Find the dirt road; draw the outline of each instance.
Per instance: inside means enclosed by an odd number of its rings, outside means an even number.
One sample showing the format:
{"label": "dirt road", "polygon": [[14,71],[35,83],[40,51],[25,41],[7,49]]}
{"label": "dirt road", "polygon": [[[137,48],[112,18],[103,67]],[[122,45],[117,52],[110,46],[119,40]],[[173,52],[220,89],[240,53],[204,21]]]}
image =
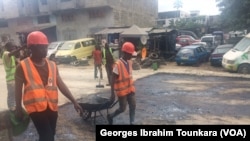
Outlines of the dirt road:
{"label": "dirt road", "polygon": [[[216,68],[212,67],[208,64],[204,64],[199,67],[181,66],[176,66],[175,63],[171,62],[155,71],[151,69],[145,69],[134,71],[134,76],[136,80],[135,84],[137,89],[136,94],[137,101],[136,120],[136,124],[147,125],[192,124],[250,124],[250,112],[249,108],[250,104],[249,86],[250,84],[248,75],[242,75],[226,72],[220,67]],[[75,141],[83,140],[88,141],[95,141],[95,132],[93,123],[91,119],[84,121],[74,110],[72,104],[65,104],[59,108],[59,116],[57,128],[56,141],[66,141],[70,140]],[[77,84],[81,81],[85,81],[80,77],[76,78],[73,73],[75,69],[82,70],[91,70],[90,68],[82,67],[75,68],[64,66],[60,66],[61,74],[69,86],[75,86],[71,84],[74,83],[78,86],[85,84]],[[79,102],[86,101],[87,99],[91,99],[97,94],[104,97],[108,96],[110,92],[108,86],[101,90],[94,90],[87,86],[81,89],[81,92],[91,90],[92,94],[81,96],[83,98],[78,100]],[[31,123],[27,131],[14,139],[17,141],[32,141],[38,137],[32,123]],[[114,119],[114,124],[129,124],[128,108],[126,112]],[[103,109],[104,118],[97,118],[96,124],[107,124],[106,120],[106,111]],[[85,78],[88,83],[93,83],[92,76]],[[110,111],[115,110],[118,105],[115,105]],[[74,91],[80,93],[78,89],[71,89]]]}

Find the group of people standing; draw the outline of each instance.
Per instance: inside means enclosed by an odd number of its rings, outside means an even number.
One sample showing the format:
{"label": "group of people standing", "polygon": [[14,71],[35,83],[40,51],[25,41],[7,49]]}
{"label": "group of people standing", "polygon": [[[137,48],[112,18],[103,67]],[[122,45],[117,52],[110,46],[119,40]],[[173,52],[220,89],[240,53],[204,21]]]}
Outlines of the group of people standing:
{"label": "group of people standing", "polygon": [[[26,113],[33,122],[39,136],[39,141],[53,141],[56,133],[56,127],[58,116],[58,90],[73,103],[75,109],[79,114],[83,113],[83,107],[80,106],[71,93],[69,89],[63,81],[60,75],[56,63],[47,59],[46,57],[48,49],[48,40],[46,35],[39,31],[32,31],[27,37],[27,45],[16,49],[16,45],[12,42],[8,42],[5,46],[4,52],[2,58],[6,74],[6,78],[8,94],[8,107],[11,112],[15,113],[15,116],[21,123]],[[120,59],[115,60],[112,54],[112,51],[106,42],[104,50],[97,46],[95,51],[93,53],[95,68],[94,78],[97,78],[97,68],[100,72],[100,78],[103,78],[101,67],[105,65],[109,84],[111,87],[111,95],[110,100],[112,101],[117,98],[119,102],[119,107],[112,113],[106,116],[111,125],[113,122],[113,118],[125,111],[128,102],[129,106],[130,124],[134,124],[135,110],[136,106],[135,95],[135,89],[132,74],[132,63],[131,61],[132,55],[135,55],[135,47],[131,42],[126,42],[122,45],[121,52],[122,50],[122,55]],[[30,55],[18,61],[16,54],[24,49],[30,50]]]}

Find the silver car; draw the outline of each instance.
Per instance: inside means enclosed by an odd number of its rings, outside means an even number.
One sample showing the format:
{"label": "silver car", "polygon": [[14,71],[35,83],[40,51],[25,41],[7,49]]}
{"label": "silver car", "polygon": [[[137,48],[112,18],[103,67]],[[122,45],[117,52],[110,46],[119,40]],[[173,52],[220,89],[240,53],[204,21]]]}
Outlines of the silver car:
{"label": "silver car", "polygon": [[55,55],[58,49],[63,45],[64,41],[58,41],[54,42],[51,42],[48,46],[47,58],[51,59],[49,60],[54,60],[55,59]]}

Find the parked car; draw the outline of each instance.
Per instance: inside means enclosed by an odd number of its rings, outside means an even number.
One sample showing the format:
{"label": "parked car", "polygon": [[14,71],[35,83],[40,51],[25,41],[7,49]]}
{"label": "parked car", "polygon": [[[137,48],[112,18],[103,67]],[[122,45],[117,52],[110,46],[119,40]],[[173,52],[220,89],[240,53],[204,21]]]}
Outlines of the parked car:
{"label": "parked car", "polygon": [[181,46],[181,45],[176,43],[175,51],[178,52],[180,50]]}
{"label": "parked car", "polygon": [[199,45],[190,45],[188,46],[182,47],[178,52],[175,58],[175,60],[178,66],[179,65],[184,64],[193,65],[197,65],[197,67],[200,63],[208,61],[209,57],[209,54],[203,46]]}
{"label": "parked car", "polygon": [[209,60],[211,65],[214,66],[221,66],[222,64],[222,59],[224,54],[234,47],[234,45],[232,44],[223,44],[225,45],[220,45],[214,50],[210,56],[210,59]]}
{"label": "parked car", "polygon": [[205,48],[207,48],[207,43],[205,42],[195,42],[191,44],[194,45],[200,45],[204,47]]}
{"label": "parked car", "polygon": [[65,41],[63,45],[59,48],[57,53],[56,54],[55,59],[57,63],[70,63],[79,62],[79,60],[86,59],[92,57],[92,53],[95,48],[96,43],[94,38],[81,38],[83,39],[79,39],[73,40]]}
{"label": "parked car", "polygon": [[47,58],[51,59],[49,60],[54,60],[55,59],[55,55],[59,48],[63,45],[64,41],[58,41],[54,42],[51,42],[48,46]]}
{"label": "parked car", "polygon": [[200,45],[204,47],[207,51],[209,54],[210,55],[213,51],[213,49],[212,48],[208,46],[206,42],[195,42],[191,44],[194,45]]}
{"label": "parked car", "polygon": [[187,35],[179,35],[181,36],[177,36],[176,41],[176,43],[181,45],[183,47],[189,45],[190,45],[195,42],[199,42],[201,40],[197,40],[192,37],[193,36]]}
{"label": "parked car", "polygon": [[193,37],[194,39],[198,39],[197,35],[192,31],[184,30],[178,30],[178,35],[189,35]]}
{"label": "parked car", "polygon": [[208,47],[207,49],[211,51],[212,53],[214,49],[218,46],[220,42],[217,40],[216,36],[210,35],[206,35],[201,37],[201,42],[206,42],[206,43]]}

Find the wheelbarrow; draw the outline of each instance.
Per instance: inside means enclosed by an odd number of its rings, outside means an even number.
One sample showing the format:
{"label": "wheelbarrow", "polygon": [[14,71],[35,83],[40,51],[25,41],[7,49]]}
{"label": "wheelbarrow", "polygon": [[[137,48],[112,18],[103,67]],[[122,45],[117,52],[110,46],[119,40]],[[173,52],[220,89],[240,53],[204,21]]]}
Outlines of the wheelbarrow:
{"label": "wheelbarrow", "polygon": [[[106,110],[108,115],[109,111],[109,109],[113,107],[113,106],[117,104],[118,100],[113,99],[113,100],[108,98],[97,96],[96,95],[95,100],[97,101],[93,102],[79,103],[79,104],[82,108],[83,109],[83,113],[80,114],[80,115],[85,121],[89,119],[93,119],[94,120],[94,124],[96,124],[96,118],[101,116],[106,122],[107,120],[102,113],[103,110]],[[94,115],[91,114],[94,113]],[[99,113],[99,115],[96,114]]]}

